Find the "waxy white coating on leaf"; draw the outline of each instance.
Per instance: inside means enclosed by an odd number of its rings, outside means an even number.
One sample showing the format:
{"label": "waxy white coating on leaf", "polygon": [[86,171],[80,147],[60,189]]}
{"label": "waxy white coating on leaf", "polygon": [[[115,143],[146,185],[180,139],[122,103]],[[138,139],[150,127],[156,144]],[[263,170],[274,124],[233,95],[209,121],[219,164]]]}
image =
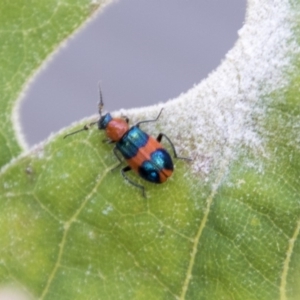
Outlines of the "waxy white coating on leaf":
{"label": "waxy white coating on leaf", "polygon": [[[254,152],[264,155],[264,142],[257,132],[256,124],[253,115],[263,116],[265,110],[260,106],[262,97],[266,97],[276,89],[285,87],[288,83],[285,79],[284,73],[289,66],[290,60],[299,50],[299,46],[292,39],[293,17],[296,21],[297,16],[291,14],[289,1],[264,1],[250,0],[248,4],[248,11],[244,25],[239,31],[239,38],[232,50],[227,53],[226,58],[219,67],[204,80],[184,94],[164,105],[160,105],[145,113],[144,118],[153,118],[161,108],[165,108],[159,121],[157,127],[171,138],[180,154],[194,159],[193,168],[197,173],[208,174],[213,165],[219,165],[221,158],[234,159],[235,152],[242,147],[251,148]],[[130,117],[131,112],[144,112],[144,109],[125,111],[120,112]]]}

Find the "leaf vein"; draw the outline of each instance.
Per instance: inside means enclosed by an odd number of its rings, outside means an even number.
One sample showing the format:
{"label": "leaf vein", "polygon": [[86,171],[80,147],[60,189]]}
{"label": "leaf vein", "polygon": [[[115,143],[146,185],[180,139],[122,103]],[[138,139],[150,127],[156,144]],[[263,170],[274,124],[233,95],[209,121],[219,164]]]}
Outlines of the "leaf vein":
{"label": "leaf vein", "polygon": [[94,187],[91,191],[85,198],[80,206],[75,212],[71,218],[66,222],[64,224],[64,230],[61,242],[59,246],[59,249],[57,259],[52,270],[52,271],[49,276],[44,289],[39,299],[44,299],[50,288],[52,282],[61,264],[62,257],[64,250],[64,248],[69,230],[71,226],[76,220],[78,216],[83,209],[86,205],[92,196],[94,194],[97,192],[98,188],[107,174],[110,170],[106,170],[103,175],[99,178],[101,179],[99,181],[97,177],[96,183]]}
{"label": "leaf vein", "polygon": [[194,266],[196,256],[198,249],[198,245],[209,216],[211,205],[212,207],[213,200],[222,181],[226,173],[227,168],[229,161],[229,160],[224,159],[222,163],[221,162],[220,170],[218,174],[215,182],[212,186],[212,190],[210,194],[207,199],[206,204],[207,204],[204,212],[204,216],[201,222],[200,223],[199,228],[194,239],[192,251],[185,279],[183,285],[181,294],[179,298],[177,299],[184,300],[192,277],[193,266]]}
{"label": "leaf vein", "polygon": [[280,288],[280,300],[287,300],[286,290],[287,282],[287,277],[289,269],[289,266],[295,243],[296,240],[299,235],[300,229],[300,219],[298,219],[292,238],[289,240],[288,247],[286,254],[286,257],[283,264],[283,268],[281,277]]}

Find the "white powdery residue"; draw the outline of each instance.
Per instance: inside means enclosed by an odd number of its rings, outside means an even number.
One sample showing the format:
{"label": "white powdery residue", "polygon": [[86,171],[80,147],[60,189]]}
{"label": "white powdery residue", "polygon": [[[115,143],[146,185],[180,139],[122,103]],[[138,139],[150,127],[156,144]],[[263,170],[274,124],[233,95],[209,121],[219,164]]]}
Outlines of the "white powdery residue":
{"label": "white powdery residue", "polygon": [[112,211],[113,211],[113,207],[109,205],[107,207],[102,210],[102,214],[107,215]]}
{"label": "white powdery residue", "polygon": [[[288,83],[283,74],[290,62],[290,58],[299,50],[292,38],[292,12],[287,0],[262,1],[254,0],[248,0],[249,6],[245,24],[239,32],[239,39],[232,50],[228,52],[224,61],[208,78],[177,99],[169,102],[165,106],[167,122],[164,131],[169,134],[180,154],[194,158],[193,167],[194,171],[203,175],[208,174],[212,166],[219,165],[221,160],[233,160],[238,149],[244,146],[262,154],[264,142],[257,132],[256,123],[254,116],[266,114],[262,106],[262,97],[266,96],[276,89],[285,87]],[[177,145],[180,139],[182,145]]]}

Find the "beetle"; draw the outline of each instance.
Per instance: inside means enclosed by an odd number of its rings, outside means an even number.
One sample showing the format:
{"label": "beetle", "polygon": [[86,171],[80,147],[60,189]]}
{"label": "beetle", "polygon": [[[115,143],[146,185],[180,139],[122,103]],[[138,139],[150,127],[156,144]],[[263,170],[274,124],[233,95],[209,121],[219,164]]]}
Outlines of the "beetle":
{"label": "beetle", "polygon": [[100,117],[98,121],[87,124],[81,129],[63,136],[64,138],[82,131],[87,130],[93,125],[98,124],[98,130],[105,130],[107,139],[103,142],[111,143],[115,143],[115,147],[113,148],[113,152],[119,162],[116,168],[120,166],[123,162],[119,154],[120,152],[128,165],[121,169],[121,174],[125,180],[142,191],[142,195],[146,198],[144,186],[137,183],[128,177],[125,173],[131,170],[135,172],[141,177],[147,181],[158,184],[164,183],[172,174],[174,170],[173,162],[169,153],[160,143],[163,137],[168,141],[172,149],[175,158],[187,160],[192,160],[189,158],[179,157],[171,140],[164,133],[160,133],[155,139],[139,128],[141,124],[152,122],[156,122],[159,118],[163,110],[162,108],[155,119],[141,121],[129,128],[129,120],[127,117],[119,118],[113,118],[110,113],[102,114],[104,104],[101,90],[99,85],[100,102],[99,100],[98,109]]}

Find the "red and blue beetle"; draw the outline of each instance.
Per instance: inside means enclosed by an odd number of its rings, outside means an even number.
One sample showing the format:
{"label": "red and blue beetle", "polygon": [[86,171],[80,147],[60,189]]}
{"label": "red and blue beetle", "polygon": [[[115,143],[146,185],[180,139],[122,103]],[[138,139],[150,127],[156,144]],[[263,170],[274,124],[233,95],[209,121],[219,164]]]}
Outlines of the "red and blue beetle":
{"label": "red and blue beetle", "polygon": [[156,122],[161,115],[163,108],[155,119],[141,121],[129,128],[129,120],[127,117],[119,118],[113,118],[109,112],[102,116],[102,111],[104,106],[103,99],[100,87],[99,86],[100,99],[99,106],[98,104],[100,118],[98,121],[87,124],[81,129],[66,135],[64,138],[68,136],[88,129],[93,125],[98,124],[98,130],[105,130],[107,138],[104,142],[115,143],[115,147],[113,149],[114,154],[120,163],[117,167],[119,167],[123,162],[118,153],[119,151],[126,161],[128,165],[120,170],[124,179],[128,181],[131,184],[141,189],[143,195],[145,198],[145,187],[135,182],[128,177],[125,173],[131,170],[135,171],[139,176],[148,181],[156,184],[163,183],[172,175],[174,169],[173,162],[170,155],[164,147],[160,143],[163,137],[170,143],[175,158],[190,160],[190,158],[178,157],[174,146],[170,139],[163,133],[159,134],[156,139],[150,136],[139,128],[142,123]]}

